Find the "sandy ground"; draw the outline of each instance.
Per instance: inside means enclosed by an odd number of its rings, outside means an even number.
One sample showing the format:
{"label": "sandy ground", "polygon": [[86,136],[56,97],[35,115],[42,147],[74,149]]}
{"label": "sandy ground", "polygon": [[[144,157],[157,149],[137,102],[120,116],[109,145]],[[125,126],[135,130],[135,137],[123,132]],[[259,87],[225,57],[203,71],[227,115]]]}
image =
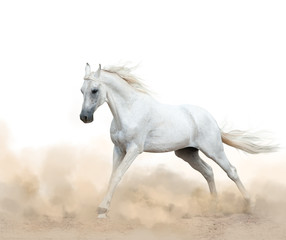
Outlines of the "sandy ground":
{"label": "sandy ground", "polygon": [[99,239],[105,240],[110,239],[199,239],[203,240],[212,239],[233,239],[237,240],[244,239],[286,239],[286,224],[282,222],[278,222],[268,217],[255,214],[250,214],[234,213],[232,214],[223,214],[204,216],[193,216],[186,218],[174,219],[174,221],[169,223],[157,223],[148,227],[137,220],[117,219],[112,218],[101,220],[95,218],[88,221],[79,221],[72,217],[66,217],[59,221],[53,221],[48,218],[36,221],[32,220],[19,221],[6,218],[2,215],[0,222],[0,240],[17,239],[21,240],[40,239],[48,240],[65,239],[76,239],[80,240]]}
{"label": "sandy ground", "polygon": [[[264,161],[262,155],[252,159],[246,156],[247,160],[239,166],[248,189],[253,199],[252,213],[246,213],[242,198],[234,184],[224,175],[223,180],[217,180],[219,197],[216,203],[209,196],[206,182],[188,166],[175,161],[165,165],[155,164],[151,165],[134,163],[119,186],[113,199],[108,219],[96,219],[96,210],[106,188],[111,167],[111,155],[110,146],[98,142],[84,147],[64,145],[58,146],[51,146],[41,149],[28,149],[18,152],[12,151],[9,146],[9,134],[5,133],[5,129],[0,129],[0,240],[42,240],[137,239],[186,239],[239,240],[243,239],[254,240],[272,239],[279,240],[286,240],[286,200],[285,153],[271,156]],[[278,156],[282,161],[274,161]],[[93,148],[97,145],[97,151]]]}
{"label": "sandy ground", "polygon": [[[85,195],[86,203],[82,203],[78,200],[72,203],[64,199],[58,200],[31,199],[27,203],[17,201],[10,197],[1,199],[0,240],[60,240],[122,239],[194,239],[205,240],[209,239],[220,240],[226,239],[231,240],[251,239],[256,240],[271,239],[282,240],[286,239],[286,187],[275,184],[261,186],[260,190],[264,189],[272,194],[268,195],[260,194],[256,195],[252,213],[245,213],[243,201],[240,195],[236,191],[227,189],[221,193],[217,203],[213,202],[205,188],[199,188],[200,182],[194,189],[190,188],[188,193],[184,187],[175,188],[169,181],[174,181],[175,173],[157,169],[144,184],[138,184],[144,175],[138,176],[133,175],[129,176],[129,180],[123,182],[115,195],[111,210],[107,219],[96,219],[96,202],[92,203],[93,199]],[[152,183],[155,176],[161,179],[155,187]],[[180,186],[185,179],[179,177],[176,182]],[[131,181],[135,186],[131,187]],[[101,195],[97,200],[102,199]],[[20,193],[19,197],[24,197]]]}

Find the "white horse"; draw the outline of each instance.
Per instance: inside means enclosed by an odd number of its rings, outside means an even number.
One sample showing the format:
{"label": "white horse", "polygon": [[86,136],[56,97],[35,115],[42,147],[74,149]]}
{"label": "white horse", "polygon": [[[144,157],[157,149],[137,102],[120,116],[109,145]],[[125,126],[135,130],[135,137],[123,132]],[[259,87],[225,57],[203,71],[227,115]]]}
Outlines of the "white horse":
{"label": "white horse", "polygon": [[192,167],[203,175],[207,181],[211,193],[214,197],[217,195],[212,168],[205,162],[200,157],[198,153],[199,150],[218,164],[226,173],[230,179],[234,181],[247,203],[251,198],[240,180],[235,167],[231,165],[225,154],[223,144],[224,143],[250,153],[274,152],[277,146],[262,144],[259,136],[249,134],[249,133],[237,130],[226,133],[221,130],[212,116],[205,110],[199,107],[190,105],[181,105],[177,106],[162,104],[155,100],[141,82],[132,74],[130,69],[126,67],[112,67],[101,69],[101,65],[96,72],[92,72],[88,63],[85,70],[84,82],[81,89],[84,99],[80,119],[85,123],[89,123],[93,121],[93,115],[96,109],[106,101],[113,115],[113,119],[110,130],[111,139],[114,144],[113,157],[113,168],[107,192],[103,200],[98,208],[98,218],[105,218],[110,206],[111,200],[116,187],[127,170],[136,157],[143,152],[166,152],[175,151],[176,156],[184,160]]}

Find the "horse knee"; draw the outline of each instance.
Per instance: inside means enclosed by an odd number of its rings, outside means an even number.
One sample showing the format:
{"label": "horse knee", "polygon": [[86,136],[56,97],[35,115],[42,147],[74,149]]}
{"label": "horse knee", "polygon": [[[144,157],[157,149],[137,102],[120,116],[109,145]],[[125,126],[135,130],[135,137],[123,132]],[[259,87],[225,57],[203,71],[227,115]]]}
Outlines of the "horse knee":
{"label": "horse knee", "polygon": [[204,172],[203,175],[207,181],[213,181],[214,179],[214,174],[212,168],[209,166],[205,166]]}

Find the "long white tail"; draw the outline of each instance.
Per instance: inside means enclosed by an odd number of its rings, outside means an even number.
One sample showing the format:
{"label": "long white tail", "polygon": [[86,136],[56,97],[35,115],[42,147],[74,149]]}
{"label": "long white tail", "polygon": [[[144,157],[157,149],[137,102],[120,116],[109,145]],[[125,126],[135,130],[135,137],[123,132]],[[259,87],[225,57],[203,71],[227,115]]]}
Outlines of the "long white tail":
{"label": "long white tail", "polygon": [[274,152],[278,150],[279,149],[278,145],[276,145],[271,143],[267,144],[268,140],[260,136],[263,135],[259,132],[255,133],[250,133],[245,131],[237,130],[233,130],[229,132],[223,132],[221,129],[221,135],[223,143],[224,143],[235,148],[239,149],[252,154],[265,153]]}

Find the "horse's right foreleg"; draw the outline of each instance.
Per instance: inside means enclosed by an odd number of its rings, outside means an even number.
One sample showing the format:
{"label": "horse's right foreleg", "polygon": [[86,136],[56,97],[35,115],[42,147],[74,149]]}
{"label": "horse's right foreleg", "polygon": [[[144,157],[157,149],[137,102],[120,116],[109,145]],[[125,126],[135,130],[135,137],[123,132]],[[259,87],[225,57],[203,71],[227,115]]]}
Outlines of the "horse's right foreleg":
{"label": "horse's right foreleg", "polygon": [[122,154],[124,153],[115,149],[114,150],[114,157],[113,161],[114,161],[113,171],[110,180],[107,192],[103,200],[99,206],[98,209],[98,218],[106,218],[106,215],[109,209],[110,203],[115,190],[117,186],[122,178],[124,174],[130,166],[131,164],[139,154],[138,149],[135,147],[130,147],[126,152],[126,154]]}
{"label": "horse's right foreleg", "polygon": [[122,161],[126,153],[122,151],[119,147],[115,146],[114,145],[113,154],[113,165],[112,172],[111,176],[112,176]]}

